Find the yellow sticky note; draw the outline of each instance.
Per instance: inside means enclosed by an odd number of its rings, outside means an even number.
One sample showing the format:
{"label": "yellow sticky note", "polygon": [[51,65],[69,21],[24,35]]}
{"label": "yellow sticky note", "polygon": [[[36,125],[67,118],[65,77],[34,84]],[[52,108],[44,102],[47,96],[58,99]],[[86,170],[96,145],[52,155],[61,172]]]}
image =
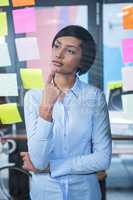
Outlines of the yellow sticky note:
{"label": "yellow sticky note", "polygon": [[7,19],[6,12],[0,12],[0,36],[3,36],[7,35],[8,30],[7,25]]}
{"label": "yellow sticky note", "polygon": [[0,6],[9,6],[9,0],[0,0]]}
{"label": "yellow sticky note", "polygon": [[15,123],[22,122],[22,120],[18,110],[17,105],[16,103],[9,103],[5,104],[1,104],[0,107],[0,120],[2,124],[11,124]]}
{"label": "yellow sticky note", "polygon": [[23,87],[26,89],[41,88],[45,87],[44,86],[42,71],[41,69],[20,69],[20,73],[23,84]]}
{"label": "yellow sticky note", "polygon": [[108,89],[111,90],[119,88],[122,88],[122,81],[111,81],[109,82],[108,83]]}

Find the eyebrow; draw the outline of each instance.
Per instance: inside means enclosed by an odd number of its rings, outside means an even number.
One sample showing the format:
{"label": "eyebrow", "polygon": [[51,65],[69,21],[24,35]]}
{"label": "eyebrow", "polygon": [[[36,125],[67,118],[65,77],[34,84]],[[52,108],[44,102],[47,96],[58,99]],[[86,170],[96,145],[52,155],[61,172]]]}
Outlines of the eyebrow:
{"label": "eyebrow", "polygon": [[[80,46],[70,45],[65,45],[68,47],[73,47],[77,49],[81,47]],[[57,43],[62,44],[58,39],[54,42],[59,42]]]}

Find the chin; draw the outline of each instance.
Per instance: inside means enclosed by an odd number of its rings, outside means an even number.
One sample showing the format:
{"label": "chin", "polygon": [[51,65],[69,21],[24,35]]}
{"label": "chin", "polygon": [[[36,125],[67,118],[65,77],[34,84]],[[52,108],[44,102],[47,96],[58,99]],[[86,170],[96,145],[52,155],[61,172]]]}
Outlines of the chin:
{"label": "chin", "polygon": [[55,71],[55,73],[61,73],[61,69],[56,68]]}

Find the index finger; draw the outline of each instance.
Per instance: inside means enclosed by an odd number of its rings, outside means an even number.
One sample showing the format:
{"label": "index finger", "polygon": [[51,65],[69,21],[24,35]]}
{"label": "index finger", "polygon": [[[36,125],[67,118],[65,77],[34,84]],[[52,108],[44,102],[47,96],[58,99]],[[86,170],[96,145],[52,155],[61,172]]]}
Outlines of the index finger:
{"label": "index finger", "polygon": [[20,152],[20,156],[23,156],[28,155],[28,152]]}
{"label": "index finger", "polygon": [[46,82],[47,84],[51,83],[51,82],[53,79],[55,75],[55,72],[53,70],[49,75],[47,81]]}

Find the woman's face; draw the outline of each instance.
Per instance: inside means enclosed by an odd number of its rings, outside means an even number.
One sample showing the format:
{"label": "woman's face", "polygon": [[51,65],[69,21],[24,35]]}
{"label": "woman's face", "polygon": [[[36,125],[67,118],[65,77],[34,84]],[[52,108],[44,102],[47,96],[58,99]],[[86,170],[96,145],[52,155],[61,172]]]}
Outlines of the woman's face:
{"label": "woman's face", "polygon": [[52,65],[53,69],[56,73],[65,74],[63,75],[75,74],[77,70],[77,69],[80,65],[81,58],[82,54],[82,50],[80,46],[81,44],[81,40],[75,37],[69,36],[64,36],[56,39],[52,49]]}

